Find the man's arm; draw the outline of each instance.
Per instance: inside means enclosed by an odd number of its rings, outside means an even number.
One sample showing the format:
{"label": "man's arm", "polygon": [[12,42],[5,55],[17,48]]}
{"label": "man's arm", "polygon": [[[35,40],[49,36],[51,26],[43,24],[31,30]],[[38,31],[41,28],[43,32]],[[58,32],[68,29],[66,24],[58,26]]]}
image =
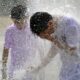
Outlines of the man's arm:
{"label": "man's arm", "polygon": [[53,41],[56,46],[60,49],[62,50],[62,49],[71,55],[74,54],[75,50],[76,52],[77,47],[75,46],[71,46],[67,44],[62,43],[59,41],[57,40],[59,39],[54,39]]}
{"label": "man's arm", "polygon": [[63,50],[62,49],[64,50],[71,55],[74,55],[72,54],[76,51],[76,47],[74,47],[64,44],[59,41],[58,40],[57,38],[53,38],[52,40],[53,44],[53,46],[50,51],[47,55],[46,57],[41,60],[42,61],[41,65],[39,65],[37,69],[40,70],[40,69],[45,67],[51,60],[58,52],[58,48],[59,49]]}
{"label": "man's arm", "polygon": [[3,50],[2,60],[3,64],[5,63],[6,65],[7,62],[9,51],[10,50],[4,47]]}
{"label": "man's arm", "polygon": [[49,64],[52,59],[52,57],[53,59],[58,52],[57,51],[56,45],[55,47],[54,43],[53,45],[46,56],[44,57],[41,55],[42,54],[44,53],[41,53],[40,55],[41,57],[41,64],[35,69],[34,70],[34,71],[38,71],[43,68],[47,66],[48,64],[48,62]]}
{"label": "man's arm", "polygon": [[65,40],[65,42],[63,44],[60,40],[59,42],[59,39],[56,39],[58,38],[53,35],[53,39],[52,40],[57,47],[64,50],[65,51],[71,55],[74,54],[76,54],[77,47],[79,46],[79,35],[78,28],[79,28],[78,24],[75,20],[71,19],[66,22],[68,24],[64,26],[66,26],[65,29],[64,33],[65,35],[64,34]]}
{"label": "man's arm", "polygon": [[2,72],[2,79],[6,79],[7,77],[6,71],[7,67],[6,69],[7,65],[6,67],[8,58],[9,51],[10,50],[4,47],[3,51],[2,60],[2,69],[3,67]]}

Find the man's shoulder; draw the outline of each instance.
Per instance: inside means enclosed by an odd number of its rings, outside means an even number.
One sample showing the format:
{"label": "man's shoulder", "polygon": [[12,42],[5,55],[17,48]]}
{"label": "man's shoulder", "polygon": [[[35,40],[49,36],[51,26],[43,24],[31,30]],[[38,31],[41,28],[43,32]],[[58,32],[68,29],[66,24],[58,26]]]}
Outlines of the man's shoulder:
{"label": "man's shoulder", "polygon": [[15,28],[14,24],[9,25],[6,29],[9,30],[14,30]]}
{"label": "man's shoulder", "polygon": [[72,25],[79,26],[79,24],[78,20],[71,16],[63,16],[62,18],[62,22],[66,24],[66,26],[70,25],[68,26]]}
{"label": "man's shoulder", "polygon": [[62,17],[63,21],[73,22],[77,22],[77,21],[74,17],[70,16],[64,16]]}
{"label": "man's shoulder", "polygon": [[14,24],[9,25],[6,29],[6,32],[11,32],[15,30],[15,28]]}

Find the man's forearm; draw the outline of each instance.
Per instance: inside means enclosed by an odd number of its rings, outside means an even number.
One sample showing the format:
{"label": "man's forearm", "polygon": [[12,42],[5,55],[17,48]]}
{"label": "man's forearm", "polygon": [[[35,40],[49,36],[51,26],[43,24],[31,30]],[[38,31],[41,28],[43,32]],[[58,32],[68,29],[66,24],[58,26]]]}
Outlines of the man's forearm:
{"label": "man's forearm", "polygon": [[4,65],[6,65],[8,57],[9,50],[4,48],[3,50],[2,61],[2,65],[6,64]]}
{"label": "man's forearm", "polygon": [[55,45],[53,43],[53,45],[50,50],[46,57],[42,58],[41,62],[41,66],[40,64],[39,68],[43,68],[47,66],[48,63],[50,63],[50,61],[54,58],[57,53],[57,49]]}
{"label": "man's forearm", "polygon": [[6,67],[7,63],[8,56],[9,50],[5,48],[3,49],[2,62],[2,80],[7,78],[6,69],[7,71],[7,65]]}
{"label": "man's forearm", "polygon": [[50,56],[45,57],[42,61],[41,66],[40,64],[40,68],[42,68],[46,66],[47,66],[47,64],[51,61],[52,57]]}

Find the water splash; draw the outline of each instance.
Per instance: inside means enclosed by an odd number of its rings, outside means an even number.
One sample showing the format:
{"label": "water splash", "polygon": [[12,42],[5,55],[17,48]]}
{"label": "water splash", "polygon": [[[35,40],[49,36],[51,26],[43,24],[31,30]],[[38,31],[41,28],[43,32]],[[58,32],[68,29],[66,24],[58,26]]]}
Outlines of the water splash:
{"label": "water splash", "polygon": [[[45,11],[51,13],[51,14],[64,15],[72,16],[80,18],[80,16],[77,16],[78,12],[79,13],[78,9],[78,5],[76,5],[77,3],[73,0],[72,1],[68,0],[29,0],[28,3],[30,16],[31,15],[35,12],[38,11]],[[78,2],[79,2],[79,1],[78,0]]]}
{"label": "water splash", "polygon": [[[73,4],[74,2],[74,0],[72,0],[71,4],[69,1],[71,0],[27,0],[28,4],[27,2],[28,8],[28,9],[30,16],[35,12],[38,11],[46,11],[53,15],[56,15],[54,14],[58,15],[62,15],[73,16],[77,18],[80,18],[80,16],[77,16],[79,11],[78,12],[78,7]],[[19,71],[18,70],[17,75],[19,72],[22,77],[24,77],[21,75],[25,73],[25,71],[23,70]],[[20,77],[15,75],[16,79],[17,78]],[[48,80],[53,80],[51,79],[47,78],[49,79],[45,79]],[[55,77],[54,75],[54,80],[56,80]],[[50,74],[47,75],[50,76]],[[45,50],[46,51],[46,47]],[[53,69],[52,71],[54,71]],[[55,72],[57,73],[57,71]],[[57,74],[55,75],[57,76]],[[76,1],[77,0],[75,0],[75,1]],[[47,52],[45,52],[45,53],[46,53]],[[58,68],[58,70],[59,70],[59,69]],[[50,72],[51,74],[51,71]],[[49,72],[48,71],[48,73],[49,73]],[[52,76],[53,76],[53,75],[52,74]],[[19,78],[19,80],[20,80],[20,79]]]}

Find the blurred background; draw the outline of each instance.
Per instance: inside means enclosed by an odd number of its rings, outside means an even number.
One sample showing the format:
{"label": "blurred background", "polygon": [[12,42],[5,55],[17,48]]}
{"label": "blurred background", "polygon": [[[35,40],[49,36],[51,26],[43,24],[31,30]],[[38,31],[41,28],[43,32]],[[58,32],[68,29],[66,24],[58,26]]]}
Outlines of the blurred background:
{"label": "blurred background", "polygon": [[[0,80],[1,80],[1,68],[2,54],[4,41],[4,37],[5,31],[8,25],[10,25],[12,22],[10,18],[10,11],[13,6],[17,4],[19,4],[26,5],[28,8],[29,15],[31,16],[34,12],[39,11],[46,11],[52,14],[52,15],[56,14],[61,15],[68,15],[73,17],[78,21],[80,22],[80,0],[0,0]],[[60,71],[61,66],[61,62],[59,56],[59,54],[58,54],[45,69],[46,69],[46,80],[58,80],[58,76]]]}

